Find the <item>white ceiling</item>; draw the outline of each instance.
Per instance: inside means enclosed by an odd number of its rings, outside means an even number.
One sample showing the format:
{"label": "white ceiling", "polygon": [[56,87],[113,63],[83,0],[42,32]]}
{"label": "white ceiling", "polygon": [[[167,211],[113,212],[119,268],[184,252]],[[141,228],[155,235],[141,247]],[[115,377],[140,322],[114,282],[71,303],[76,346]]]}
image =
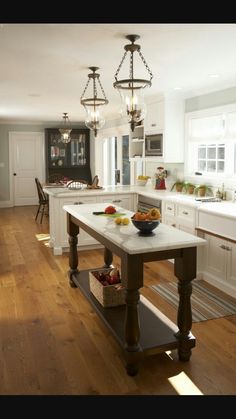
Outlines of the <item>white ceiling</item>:
{"label": "white ceiling", "polygon": [[[113,88],[114,76],[124,52],[124,45],[130,42],[124,37],[129,34],[138,34],[141,38],[137,41],[141,46],[141,51],[153,74],[152,86],[146,90],[147,101],[156,95],[180,95],[188,97],[236,85],[236,24],[87,24],[80,23],[76,24],[0,24],[0,51],[1,55],[0,74],[0,122],[9,121],[45,122],[62,120],[62,112],[67,112],[71,121],[76,122],[83,121],[85,114],[84,109],[80,103],[80,98],[85,86],[90,65],[99,67],[100,79],[110,104],[103,108],[106,119],[118,118],[120,99],[118,92]],[[140,73],[135,66],[135,77],[148,76],[142,63],[140,61]],[[128,62],[121,67],[128,79]],[[219,78],[211,78],[210,74],[219,74]],[[173,90],[180,86],[183,90]]]}

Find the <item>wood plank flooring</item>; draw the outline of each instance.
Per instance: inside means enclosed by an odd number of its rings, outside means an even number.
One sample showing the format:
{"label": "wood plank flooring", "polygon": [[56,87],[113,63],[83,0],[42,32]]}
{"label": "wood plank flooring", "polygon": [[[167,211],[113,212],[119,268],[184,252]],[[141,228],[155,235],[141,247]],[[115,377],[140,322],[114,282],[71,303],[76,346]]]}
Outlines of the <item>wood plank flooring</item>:
{"label": "wood plank flooring", "polygon": [[[48,220],[45,216],[42,224],[35,222],[36,206],[0,209],[0,395],[176,395],[181,394],[236,395],[236,315],[193,324],[192,331],[197,341],[189,363],[178,362],[177,350],[167,354],[161,354],[146,358],[140,364],[139,375],[130,378],[126,373],[121,349],[103,323],[77,288],[70,288],[67,277],[68,263],[68,253],[55,257],[48,245]],[[173,279],[173,266],[168,262],[152,262],[145,265],[145,285],[141,291],[155,305],[175,323],[177,311],[147,286],[160,282]],[[86,269],[101,266],[103,262],[103,252],[98,250],[80,252],[80,269]],[[120,260],[114,256],[114,264],[119,267]]]}

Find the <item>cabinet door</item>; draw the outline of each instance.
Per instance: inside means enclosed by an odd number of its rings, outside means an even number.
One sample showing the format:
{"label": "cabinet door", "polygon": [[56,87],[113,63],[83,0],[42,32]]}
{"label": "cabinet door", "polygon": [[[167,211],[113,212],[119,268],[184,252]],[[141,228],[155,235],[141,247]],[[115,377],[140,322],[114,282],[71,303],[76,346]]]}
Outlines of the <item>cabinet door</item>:
{"label": "cabinet door", "polygon": [[184,204],[179,204],[177,205],[176,206],[177,228],[191,234],[195,235],[195,209],[192,207]]}
{"label": "cabinet door", "polygon": [[131,195],[121,195],[118,194],[114,195],[103,195],[98,197],[98,201],[96,202],[104,202],[110,203],[114,206],[116,207],[120,207],[133,211],[133,196]]}
{"label": "cabinet door", "polygon": [[147,105],[147,114],[144,121],[145,131],[146,132],[155,132],[162,131],[164,128],[164,101],[158,101],[160,102],[156,102],[148,104]]}
{"label": "cabinet door", "polygon": [[205,238],[207,241],[205,256],[205,271],[213,275],[217,279],[221,282],[226,280],[226,259],[225,240],[211,235],[205,234]]}
{"label": "cabinet door", "polygon": [[236,244],[226,241],[225,243],[226,247],[227,267],[227,282],[236,287]]}

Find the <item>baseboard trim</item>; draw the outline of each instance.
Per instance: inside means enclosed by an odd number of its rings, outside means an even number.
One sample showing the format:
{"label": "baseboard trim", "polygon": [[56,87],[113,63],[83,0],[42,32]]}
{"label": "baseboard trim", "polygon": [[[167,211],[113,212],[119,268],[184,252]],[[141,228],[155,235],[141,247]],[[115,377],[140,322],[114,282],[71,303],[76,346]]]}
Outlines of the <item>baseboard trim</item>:
{"label": "baseboard trim", "polygon": [[10,201],[0,201],[0,208],[6,208],[13,207],[12,202]]}

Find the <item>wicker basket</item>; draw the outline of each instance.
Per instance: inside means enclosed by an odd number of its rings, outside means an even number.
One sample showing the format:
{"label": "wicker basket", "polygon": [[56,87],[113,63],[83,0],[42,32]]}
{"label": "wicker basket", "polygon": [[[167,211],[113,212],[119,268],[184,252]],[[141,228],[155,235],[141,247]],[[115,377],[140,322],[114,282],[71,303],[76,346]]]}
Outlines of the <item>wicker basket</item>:
{"label": "wicker basket", "polygon": [[89,280],[90,290],[92,293],[103,307],[113,307],[125,304],[125,288],[121,287],[120,283],[113,285],[109,285],[105,286],[101,284],[99,280],[94,276],[93,272],[102,272],[107,273],[111,271],[111,269],[100,269],[102,270],[90,271],[89,274]]}

